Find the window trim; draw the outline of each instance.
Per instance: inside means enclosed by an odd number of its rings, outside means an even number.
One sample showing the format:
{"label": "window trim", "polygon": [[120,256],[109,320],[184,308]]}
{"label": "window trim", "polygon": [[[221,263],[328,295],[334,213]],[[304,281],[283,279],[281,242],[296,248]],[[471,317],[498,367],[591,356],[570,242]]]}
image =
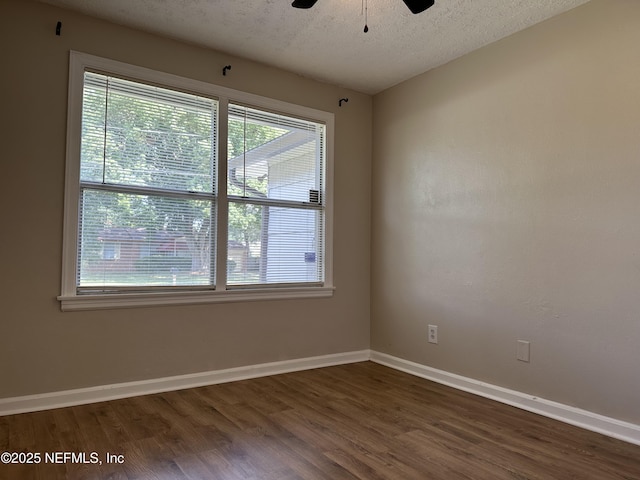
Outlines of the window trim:
{"label": "window trim", "polygon": [[[314,109],[175,75],[75,51],[70,50],[67,125],[67,138],[63,232],[62,271],[61,295],[57,297],[63,311],[150,306],[313,298],[325,298],[333,295],[333,179],[334,113]],[[226,188],[227,144],[228,129],[225,121],[218,125],[217,197],[218,211],[216,263],[216,290],[199,291],[195,290],[162,292],[87,294],[78,294],[76,282],[78,255],[80,172],[81,130],[84,74],[86,70],[109,74],[210,97],[218,100],[218,118],[227,118],[229,102],[246,104],[250,106],[323,123],[326,129],[324,267],[324,282],[321,286],[296,285],[276,287],[267,285],[244,288],[228,288],[224,281],[227,259],[226,243],[218,241],[227,237],[228,201]]]}

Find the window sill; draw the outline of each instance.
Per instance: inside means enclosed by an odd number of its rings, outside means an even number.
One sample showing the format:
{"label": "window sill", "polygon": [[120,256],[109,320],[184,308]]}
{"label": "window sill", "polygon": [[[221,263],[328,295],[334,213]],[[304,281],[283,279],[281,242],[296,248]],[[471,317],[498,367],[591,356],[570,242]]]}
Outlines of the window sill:
{"label": "window sill", "polygon": [[186,305],[239,302],[298,299],[328,298],[333,296],[334,287],[307,287],[247,289],[229,290],[225,291],[153,293],[84,295],[58,296],[62,311],[71,311],[128,308],[179,305]]}

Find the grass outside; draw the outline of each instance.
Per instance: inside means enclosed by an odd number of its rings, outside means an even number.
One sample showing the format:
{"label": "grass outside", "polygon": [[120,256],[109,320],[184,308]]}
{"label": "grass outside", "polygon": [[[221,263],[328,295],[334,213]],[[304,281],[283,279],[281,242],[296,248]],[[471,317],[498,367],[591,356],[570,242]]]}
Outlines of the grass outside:
{"label": "grass outside", "polygon": [[[195,286],[212,285],[215,283],[208,274],[185,272],[178,272],[174,274],[165,272],[150,273],[148,272],[93,272],[82,275],[79,286],[84,287],[120,286],[124,287],[139,286]],[[258,283],[259,279],[258,273],[251,272],[247,273],[239,272],[231,272],[227,279],[229,284],[253,284]]]}

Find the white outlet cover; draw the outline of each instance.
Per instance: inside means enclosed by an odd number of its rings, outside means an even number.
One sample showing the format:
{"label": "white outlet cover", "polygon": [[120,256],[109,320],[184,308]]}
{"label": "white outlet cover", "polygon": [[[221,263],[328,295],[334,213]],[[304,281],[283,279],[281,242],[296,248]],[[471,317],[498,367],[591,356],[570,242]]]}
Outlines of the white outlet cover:
{"label": "white outlet cover", "polygon": [[435,325],[428,325],[428,342],[430,343],[437,344],[438,342],[438,327]]}
{"label": "white outlet cover", "polygon": [[518,340],[517,347],[517,360],[525,362],[530,362],[530,341]]}

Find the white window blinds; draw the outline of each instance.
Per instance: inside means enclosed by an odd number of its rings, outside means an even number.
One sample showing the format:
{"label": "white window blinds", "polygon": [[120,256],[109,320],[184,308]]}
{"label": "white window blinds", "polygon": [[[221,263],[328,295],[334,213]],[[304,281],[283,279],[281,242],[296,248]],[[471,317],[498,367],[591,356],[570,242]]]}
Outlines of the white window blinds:
{"label": "white window blinds", "polygon": [[227,181],[229,204],[227,283],[232,286],[268,284],[319,283],[323,282],[324,238],[324,204],[325,128],[323,124],[230,103],[229,108],[228,170]]}
{"label": "white window blinds", "polygon": [[208,98],[112,77],[86,71],[84,81],[81,144],[80,179],[80,206],[77,285],[80,291],[139,289],[159,287],[199,286],[210,287],[215,283],[213,245],[215,218],[215,170],[217,102]]}

